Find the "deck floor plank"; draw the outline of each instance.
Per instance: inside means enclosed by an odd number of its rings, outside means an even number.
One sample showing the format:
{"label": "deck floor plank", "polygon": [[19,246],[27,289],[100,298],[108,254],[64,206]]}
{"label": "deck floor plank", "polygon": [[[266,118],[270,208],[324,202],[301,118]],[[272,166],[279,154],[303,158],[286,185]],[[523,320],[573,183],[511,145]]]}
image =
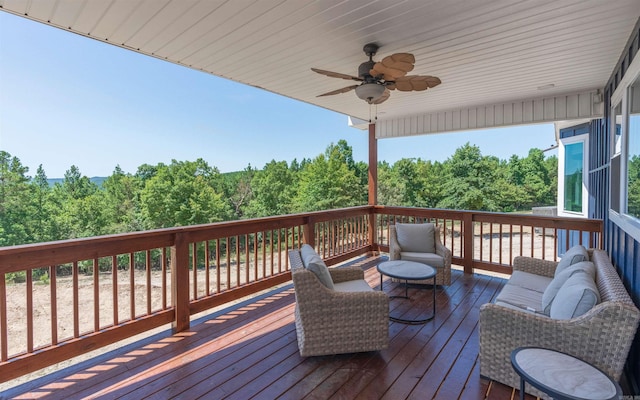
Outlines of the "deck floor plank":
{"label": "deck floor plank", "polygon": [[[190,331],[174,334],[167,331],[36,380],[1,393],[0,398],[35,398],[44,397],[56,399],[85,398],[124,399],[164,398],[289,399],[377,399],[431,398],[444,399],[510,399],[519,394],[517,390],[479,377],[478,315],[480,306],[492,299],[504,284],[502,279],[455,270],[452,274],[452,285],[437,287],[436,317],[423,325],[406,325],[390,321],[388,349],[376,352],[302,358],[298,353],[293,315],[295,298],[291,284],[193,322]],[[389,308],[392,314],[406,318],[419,318],[432,313],[432,294],[430,285],[409,287],[409,299],[393,299]],[[364,269],[367,282],[379,291],[380,277],[375,267],[382,258],[370,257],[351,263]],[[405,294],[403,285],[385,280],[384,291],[393,295]]]}
{"label": "deck floor plank", "polygon": [[[371,357],[368,363],[362,366],[358,372],[350,377],[333,396],[333,398],[352,398],[369,385],[376,375],[386,368],[388,362],[410,342],[423,327],[418,325],[413,326],[396,323],[390,323],[390,341],[389,348],[379,353],[380,357]],[[449,297],[444,292],[448,291],[454,293],[458,291],[462,286],[462,279],[454,279],[451,286],[442,291],[437,302],[438,307],[445,307],[444,303],[448,302]],[[436,312],[445,312],[443,309]]]}
{"label": "deck floor plank", "polygon": [[[474,295],[475,286],[486,286],[486,279],[472,281],[473,288],[468,292],[460,292],[459,295],[463,295],[463,299],[454,299],[450,306],[455,307],[450,312],[437,314],[435,319],[424,325],[420,335],[408,342],[401,352],[389,363],[387,368],[380,374],[381,378],[376,380],[357,396],[363,399],[384,393],[383,398],[391,399],[406,398],[439,353],[449,340],[472,304],[466,298]],[[470,281],[466,276],[464,280]]]}

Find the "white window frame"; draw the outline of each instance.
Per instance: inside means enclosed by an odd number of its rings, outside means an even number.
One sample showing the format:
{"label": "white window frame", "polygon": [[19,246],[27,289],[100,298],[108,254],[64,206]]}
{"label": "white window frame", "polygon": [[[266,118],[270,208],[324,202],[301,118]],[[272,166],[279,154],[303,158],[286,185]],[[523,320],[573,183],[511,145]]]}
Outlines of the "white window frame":
{"label": "white window frame", "polygon": [[[558,171],[562,173],[558,173],[558,201],[558,215],[566,217],[580,217],[587,218],[588,214],[588,201],[589,197],[588,188],[588,173],[589,169],[588,162],[589,147],[588,134],[583,134],[566,138],[560,139],[560,145],[558,151]],[[565,146],[571,144],[580,143],[581,141],[583,145],[583,156],[582,162],[583,166],[582,173],[582,212],[564,210],[565,190],[564,192],[565,184],[564,180],[565,176]]]}
{"label": "white window frame", "polygon": [[[630,88],[637,79],[640,78],[640,55],[635,57],[619,84],[617,88],[611,96],[611,101],[610,118],[611,118],[610,133],[613,139],[615,132],[611,130],[615,128],[615,115],[614,111],[617,104],[621,102],[622,108],[621,135],[620,172],[620,204],[618,205],[620,212],[616,211],[610,207],[609,212],[609,219],[631,236],[637,241],[640,241],[640,220],[627,214],[627,175],[628,149],[629,97]],[[614,154],[613,148],[610,155]],[[614,141],[612,138],[612,145]]]}

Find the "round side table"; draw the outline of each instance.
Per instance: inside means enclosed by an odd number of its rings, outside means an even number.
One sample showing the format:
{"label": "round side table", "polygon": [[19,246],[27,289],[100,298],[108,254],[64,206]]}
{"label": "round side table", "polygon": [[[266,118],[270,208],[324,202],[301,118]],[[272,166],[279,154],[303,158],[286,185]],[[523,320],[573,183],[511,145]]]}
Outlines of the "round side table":
{"label": "round side table", "polygon": [[535,347],[521,347],[514,350],[511,354],[511,362],[514,369],[520,377],[520,399],[523,400],[525,395],[525,382],[557,400],[609,400],[620,399],[622,395],[621,387],[601,370],[586,362],[570,355],[557,351]]}
{"label": "round side table", "polygon": [[389,316],[392,321],[408,324],[424,324],[435,317],[436,307],[436,269],[428,265],[412,261],[395,260],[380,263],[376,268],[380,274],[380,290],[383,291],[383,277],[384,275],[405,281],[405,296],[390,296],[390,298],[401,298],[408,299],[408,281],[413,280],[418,280],[433,279],[432,289],[433,295],[433,311],[430,317],[413,320],[398,318]]}

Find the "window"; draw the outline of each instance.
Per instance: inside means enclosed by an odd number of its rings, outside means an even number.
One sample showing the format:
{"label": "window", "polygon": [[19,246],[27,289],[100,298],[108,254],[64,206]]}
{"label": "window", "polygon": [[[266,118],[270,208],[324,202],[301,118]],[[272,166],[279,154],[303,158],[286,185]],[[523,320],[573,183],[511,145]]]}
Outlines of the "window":
{"label": "window", "polygon": [[638,77],[629,89],[628,100],[629,108],[628,137],[626,175],[626,193],[627,195],[626,212],[629,216],[640,219],[640,77]]}
{"label": "window", "polygon": [[582,212],[583,168],[583,160],[584,148],[583,141],[565,145],[564,160],[564,210],[571,212]]}
{"label": "window", "polygon": [[640,241],[640,57],[636,56],[628,68],[611,97],[610,121],[611,143],[610,184],[610,206],[609,219],[635,239]]}

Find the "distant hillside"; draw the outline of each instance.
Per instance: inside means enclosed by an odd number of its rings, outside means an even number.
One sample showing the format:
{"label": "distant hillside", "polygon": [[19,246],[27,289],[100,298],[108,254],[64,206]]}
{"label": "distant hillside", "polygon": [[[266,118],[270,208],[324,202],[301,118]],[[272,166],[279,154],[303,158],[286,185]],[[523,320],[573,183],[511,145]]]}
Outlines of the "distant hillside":
{"label": "distant hillside", "polygon": [[[92,177],[91,176],[90,181],[95,183],[100,187],[102,187],[102,183],[108,178],[106,177]],[[47,181],[50,187],[52,187],[57,183],[62,184],[62,183],[64,179],[62,178],[50,178],[52,179],[47,179]]]}
{"label": "distant hillside", "polygon": [[[106,177],[92,177],[91,176],[90,181],[96,183],[101,189],[102,187],[102,183],[108,178]],[[62,178],[50,178],[52,179],[47,179],[47,181],[50,187],[52,187],[57,183],[62,184],[62,183],[64,179]],[[227,177],[229,180],[237,175],[241,174],[245,171],[236,171],[232,172],[222,173],[222,175]]]}

